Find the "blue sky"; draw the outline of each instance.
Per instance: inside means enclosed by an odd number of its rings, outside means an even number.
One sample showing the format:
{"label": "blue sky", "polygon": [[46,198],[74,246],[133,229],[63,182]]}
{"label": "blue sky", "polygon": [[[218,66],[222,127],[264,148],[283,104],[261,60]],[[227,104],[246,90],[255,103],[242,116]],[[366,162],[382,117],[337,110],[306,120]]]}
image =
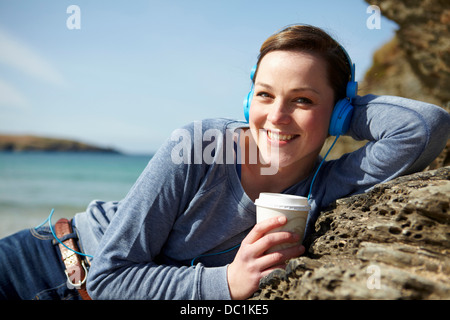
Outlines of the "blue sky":
{"label": "blue sky", "polygon": [[[365,23],[372,13],[367,13],[368,4],[361,0],[318,0],[314,1],[292,0],[196,0],[134,1],[50,0],[0,0],[0,133],[17,134],[31,134],[74,139],[102,146],[112,147],[128,153],[150,153],[155,151],[173,130],[189,122],[212,117],[243,118],[242,102],[250,87],[249,72],[256,59],[260,45],[271,34],[289,24],[300,23],[316,25],[331,33],[347,50],[356,66],[356,78],[360,80],[371,63],[373,52],[393,36],[397,27],[392,21],[382,18],[380,29],[369,29]],[[71,4],[80,7],[80,29],[69,29],[65,21],[72,15],[66,11]]]}

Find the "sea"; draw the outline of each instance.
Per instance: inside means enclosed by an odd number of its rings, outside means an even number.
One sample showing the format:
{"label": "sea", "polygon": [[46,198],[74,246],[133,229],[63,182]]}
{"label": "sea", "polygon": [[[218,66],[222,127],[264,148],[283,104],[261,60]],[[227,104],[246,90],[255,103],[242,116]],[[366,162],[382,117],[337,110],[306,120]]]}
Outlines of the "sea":
{"label": "sea", "polygon": [[0,152],[0,239],[23,229],[35,227],[45,221],[53,210],[52,223],[63,217],[70,219],[78,212],[83,212],[92,200],[102,200],[106,201],[123,199],[146,166],[152,155],[132,155],[107,153],[33,152]]}

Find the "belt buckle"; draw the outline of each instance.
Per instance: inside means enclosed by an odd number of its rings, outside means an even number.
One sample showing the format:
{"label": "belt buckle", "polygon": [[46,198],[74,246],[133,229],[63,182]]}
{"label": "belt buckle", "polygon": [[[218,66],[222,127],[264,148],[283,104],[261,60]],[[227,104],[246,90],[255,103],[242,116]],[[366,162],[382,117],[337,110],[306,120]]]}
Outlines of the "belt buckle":
{"label": "belt buckle", "polygon": [[83,260],[81,263],[83,268],[85,272],[85,276],[83,280],[79,280],[78,283],[74,283],[72,282],[68,273],[66,269],[64,270],[67,278],[67,280],[66,284],[69,289],[75,289],[80,290],[82,286],[86,281],[88,272],[85,266],[85,264]]}

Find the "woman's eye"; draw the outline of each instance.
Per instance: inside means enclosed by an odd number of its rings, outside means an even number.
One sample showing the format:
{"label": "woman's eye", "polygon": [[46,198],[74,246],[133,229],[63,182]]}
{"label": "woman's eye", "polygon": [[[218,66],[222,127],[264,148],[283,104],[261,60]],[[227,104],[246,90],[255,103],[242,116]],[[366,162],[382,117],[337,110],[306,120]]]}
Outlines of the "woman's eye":
{"label": "woman's eye", "polygon": [[312,104],[312,100],[308,98],[302,97],[303,98],[299,98],[295,100],[296,103],[303,104]]}
{"label": "woman's eye", "polygon": [[269,93],[265,92],[259,92],[258,91],[257,96],[264,98],[270,98],[271,96]]}

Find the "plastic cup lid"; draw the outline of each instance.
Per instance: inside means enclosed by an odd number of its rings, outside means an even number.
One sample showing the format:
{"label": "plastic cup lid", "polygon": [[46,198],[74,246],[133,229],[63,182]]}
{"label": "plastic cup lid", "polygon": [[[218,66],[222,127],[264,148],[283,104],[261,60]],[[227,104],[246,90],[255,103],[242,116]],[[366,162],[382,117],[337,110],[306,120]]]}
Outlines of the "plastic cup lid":
{"label": "plastic cup lid", "polygon": [[255,205],[262,207],[281,209],[285,210],[308,211],[312,208],[310,206],[308,203],[307,198],[299,196],[293,195],[284,194],[276,193],[260,193],[259,198],[255,200]]}

